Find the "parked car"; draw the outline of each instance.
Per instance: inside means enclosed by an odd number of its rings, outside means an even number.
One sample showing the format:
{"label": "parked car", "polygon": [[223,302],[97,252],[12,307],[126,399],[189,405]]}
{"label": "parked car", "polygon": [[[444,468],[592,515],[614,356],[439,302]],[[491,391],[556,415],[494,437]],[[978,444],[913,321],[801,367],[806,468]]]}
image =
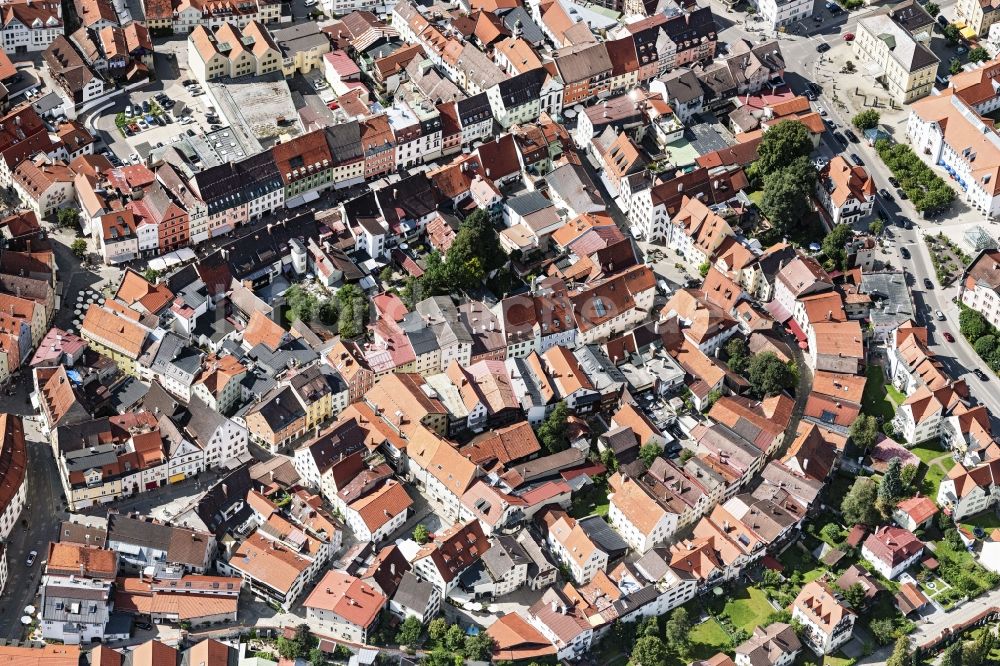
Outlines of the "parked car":
{"label": "parked car", "polygon": [[825,117],[827,114],[826,110],[822,107],[816,105],[815,110],[821,117]]}
{"label": "parked car", "polygon": [[946,17],[942,14],[937,17],[937,23],[943,27],[944,27],[948,25],[948,21]]}
{"label": "parked car", "polygon": [[974,368],[973,372],[976,376],[976,377],[982,381],[988,381],[988,375],[978,368]]}
{"label": "parked car", "polygon": [[831,48],[829,44],[825,42],[821,42],[816,48],[816,52],[823,53],[827,51]]}
{"label": "parked car", "polygon": [[810,81],[807,86],[811,91],[818,95],[822,92],[822,86],[821,86],[815,82]]}
{"label": "parked car", "polygon": [[153,626],[151,623],[143,621],[135,621],[135,625],[138,630],[148,631],[152,630]]}
{"label": "parked car", "polygon": [[856,36],[852,33],[845,33],[843,37],[845,41],[850,42],[854,40]]}
{"label": "parked car", "polygon": [[844,132],[847,139],[853,143],[859,143],[859,138],[852,130],[848,129]]}
{"label": "parked car", "polygon": [[893,201],[894,198],[890,192],[884,188],[878,190],[880,196],[884,199],[888,201]]}
{"label": "parked car", "polygon": [[31,550],[26,559],[26,566],[29,567],[33,566],[38,554],[36,550]]}
{"label": "parked car", "polygon": [[855,153],[851,153],[850,157],[853,162],[858,166],[864,166],[864,163],[862,159],[859,155]]}
{"label": "parked car", "polygon": [[933,283],[930,279],[925,277],[923,280],[923,286],[927,289],[933,289]]}
{"label": "parked car", "polygon": [[961,45],[959,45],[955,50],[956,55],[960,56],[965,54],[968,50],[965,46]]}
{"label": "parked car", "polygon": [[889,183],[894,187],[898,188],[900,185],[899,181],[894,177],[890,176],[888,179]]}
{"label": "parked car", "polygon": [[143,112],[149,112],[150,108],[150,105],[149,100],[143,100],[141,104]]}
{"label": "parked car", "polygon": [[937,310],[935,314],[937,320],[940,321],[945,321],[946,319],[945,315],[944,314],[941,310]]}
{"label": "parked car", "polygon": [[955,338],[954,337],[950,332],[946,331],[943,332],[943,337],[949,342],[955,342]]}
{"label": "parked car", "polygon": [[836,131],[832,133],[834,137],[841,145],[846,146],[849,144],[845,136],[839,132]]}
{"label": "parked car", "polygon": [[133,112],[133,108],[131,104],[130,104],[126,106],[125,113],[126,117],[128,117],[132,116]]}
{"label": "parked car", "polygon": [[900,248],[900,253],[902,257],[903,258],[908,260],[911,256],[910,253],[907,248],[903,247]]}
{"label": "parked car", "polygon": [[896,193],[899,198],[903,200],[907,200],[908,196],[905,191],[900,188],[896,190]]}

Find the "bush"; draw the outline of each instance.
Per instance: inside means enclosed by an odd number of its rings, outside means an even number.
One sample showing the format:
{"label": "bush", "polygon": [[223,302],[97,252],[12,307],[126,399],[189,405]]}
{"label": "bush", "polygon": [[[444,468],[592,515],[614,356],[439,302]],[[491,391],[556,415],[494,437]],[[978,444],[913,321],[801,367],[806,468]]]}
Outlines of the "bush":
{"label": "bush", "polygon": [[856,128],[863,131],[877,127],[880,119],[880,114],[873,109],[869,109],[860,112],[853,117],[852,123]]}

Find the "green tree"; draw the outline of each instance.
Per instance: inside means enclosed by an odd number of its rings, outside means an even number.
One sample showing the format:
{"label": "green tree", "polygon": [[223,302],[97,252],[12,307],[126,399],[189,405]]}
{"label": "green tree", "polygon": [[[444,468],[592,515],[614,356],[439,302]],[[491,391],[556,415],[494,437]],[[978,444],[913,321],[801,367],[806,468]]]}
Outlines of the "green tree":
{"label": "green tree", "polygon": [[475,635],[465,636],[463,653],[466,660],[479,661],[490,661],[495,645],[493,638],[483,630]]}
{"label": "green tree", "polygon": [[940,666],[964,666],[962,646],[962,640],[959,640],[949,646],[943,651],[939,662]]}
{"label": "green tree", "polygon": [[690,644],[690,633],[692,628],[692,624],[687,610],[683,607],[678,607],[672,611],[665,625],[665,637],[667,645],[677,654],[686,654]]}
{"label": "green tree", "polygon": [[162,274],[161,271],[151,268],[147,268],[142,274],[145,280],[155,285]]}
{"label": "green tree", "polygon": [[997,339],[995,335],[990,334],[986,334],[975,340],[973,346],[977,354],[984,359],[989,359],[997,352]]}
{"label": "green tree", "polygon": [[949,46],[953,46],[958,43],[960,36],[960,31],[954,24],[950,23],[942,27],[942,32]]}
{"label": "green tree", "polygon": [[667,651],[662,640],[655,636],[642,636],[633,644],[629,663],[638,666],[662,666],[666,663],[667,655]]}
{"label": "green tree", "polygon": [[336,297],[339,308],[338,329],[341,336],[345,338],[351,338],[359,336],[363,332],[368,312],[366,299],[360,288],[352,284],[347,284],[337,290]]}
{"label": "green tree", "polygon": [[425,544],[429,539],[429,532],[426,526],[419,524],[413,528],[412,533],[413,539],[419,544]]}
{"label": "green tree", "polygon": [[867,477],[858,477],[842,500],[841,509],[845,523],[849,525],[855,525],[859,524],[871,526],[877,524],[880,518],[876,505],[876,501],[878,494],[878,487],[872,479]]}
{"label": "green tree", "polygon": [[936,18],[940,11],[939,5],[933,2],[929,2],[923,6],[925,9],[932,18]]}
{"label": "green tree", "polygon": [[324,666],[327,662],[324,652],[318,647],[317,647],[310,650],[309,659],[311,666]]}
{"label": "green tree", "polygon": [[287,659],[294,659],[297,655],[297,647],[293,640],[289,640],[283,636],[279,636],[277,642],[277,648],[280,656]]}
{"label": "green tree", "polygon": [[565,402],[559,402],[539,428],[537,433],[540,444],[550,453],[556,453],[566,449],[569,445],[567,421],[570,414]]}
{"label": "green tree", "polygon": [[846,224],[839,224],[833,228],[830,232],[823,240],[821,245],[824,253],[827,257],[831,259],[840,267],[846,269],[846,261],[847,257],[846,246],[848,242],[853,238],[853,232],[850,226]]}
{"label": "green tree", "polygon": [[428,632],[432,642],[436,645],[441,645],[448,630],[447,622],[442,618],[436,618],[429,623],[428,628]]}
{"label": "green tree", "polygon": [[69,207],[58,208],[56,216],[58,227],[64,229],[77,229],[79,225],[80,209]]}
{"label": "green tree", "polygon": [[900,477],[905,490],[905,494],[912,495],[914,488],[914,484],[918,470],[918,465],[905,465],[902,470]]}
{"label": "green tree", "polygon": [[295,630],[295,635],[293,641],[296,651],[295,656],[302,658],[308,658],[311,650],[318,645],[318,639],[312,635],[308,624],[302,623],[297,626]]}
{"label": "green tree", "polygon": [[339,308],[337,298],[326,298],[319,306],[317,312],[317,316],[320,322],[328,326],[336,325],[339,315]]}
{"label": "green tree", "polygon": [[755,178],[764,178],[781,170],[799,158],[807,158],[814,150],[811,133],[803,123],[795,120],[784,120],[770,127],[768,131],[764,134],[758,147],[758,158],[750,168]]}
{"label": "green tree", "polygon": [[975,46],[967,53],[967,61],[971,63],[976,63],[985,61],[989,59],[989,54],[987,50],[981,46]]}
{"label": "green tree", "polygon": [[987,630],[982,632],[973,640],[965,643],[963,646],[962,656],[965,666],[977,666],[987,663],[991,653],[997,644],[997,639],[992,632]]}
{"label": "green tree", "polygon": [[856,446],[866,451],[878,441],[879,433],[877,420],[874,416],[862,414],[851,424],[849,431],[849,435]]}
{"label": "green tree", "polygon": [[388,284],[392,281],[393,271],[392,267],[387,265],[380,271],[379,276],[380,281],[384,284]]}
{"label": "green tree", "polygon": [[464,644],[465,634],[458,624],[449,626],[444,638],[443,645],[450,651],[454,653],[461,653]]}
{"label": "green tree", "polygon": [[[889,658],[886,662],[886,666],[910,666],[911,652],[911,647],[910,640],[906,635],[897,637],[893,651]],[[887,643],[890,641],[884,641]]]}
{"label": "green tree", "polygon": [[864,586],[859,583],[855,583],[843,590],[844,599],[855,609],[861,608],[864,604],[866,600],[866,594]]}
{"label": "green tree", "polygon": [[961,61],[957,58],[952,58],[949,63],[949,73],[953,75],[957,74],[961,71],[962,67]]}
{"label": "green tree", "polygon": [[727,341],[724,348],[727,356],[730,369],[737,373],[742,375],[745,371],[750,355],[746,340],[741,336],[734,336]]}
{"label": "green tree", "polygon": [[[764,184],[760,207],[763,214],[770,222],[776,235],[785,236],[803,220],[801,219],[811,212],[811,198],[816,182],[816,169],[807,157],[799,157],[778,170],[764,176]],[[769,130],[765,135],[769,134],[774,130]]]}
{"label": "green tree", "polygon": [[878,495],[878,500],[884,515],[890,515],[897,501],[903,494],[903,484],[901,476],[902,467],[899,457],[894,457],[889,461],[886,471],[882,476],[879,482]]}
{"label": "green tree", "polygon": [[436,647],[431,652],[427,653],[422,663],[425,666],[463,666],[464,660],[459,654],[449,652],[448,648],[440,647]]}
{"label": "green tree", "polygon": [[600,459],[603,465],[612,473],[618,470],[618,462],[613,450],[610,447],[606,447],[601,453]]}
{"label": "green tree", "polygon": [[794,386],[794,377],[787,364],[782,361],[772,352],[763,352],[753,356],[747,365],[746,372],[746,377],[750,384],[752,393],[759,398],[776,395]]}
{"label": "green tree", "polygon": [[884,231],[884,223],[881,219],[877,219],[872,221],[869,225],[869,232],[876,237],[881,236]]}
{"label": "green tree", "polygon": [[985,335],[993,333],[993,329],[981,313],[966,307],[961,308],[959,320],[960,324],[960,331],[964,337],[974,343],[979,339]]}
{"label": "green tree", "polygon": [[83,259],[88,253],[88,245],[86,240],[82,238],[77,238],[72,243],[70,247],[73,254],[79,259]]}
{"label": "green tree", "polygon": [[641,447],[639,453],[639,457],[641,458],[646,469],[650,468],[655,460],[659,455],[661,451],[657,445],[652,442]]}
{"label": "green tree", "polygon": [[863,131],[876,128],[878,126],[880,119],[880,113],[872,109],[867,109],[856,114],[852,120],[852,124],[858,129]]}
{"label": "green tree", "polygon": [[711,268],[710,262],[706,261],[699,265],[699,273],[703,279],[708,275]]}
{"label": "green tree", "polygon": [[318,305],[317,298],[300,285],[292,285],[284,294],[285,301],[288,305],[288,320],[293,321],[301,320],[306,323],[310,322],[313,318],[316,312]]}
{"label": "green tree", "polygon": [[452,244],[448,249],[447,258],[449,264],[464,266],[472,259],[478,259],[483,271],[488,273],[501,267],[507,261],[507,256],[500,245],[499,237],[486,212],[481,209],[477,209],[463,220]]}
{"label": "green tree", "polygon": [[408,616],[400,626],[395,638],[397,644],[401,645],[412,646],[417,644],[423,632],[423,625],[416,617]]}
{"label": "green tree", "polygon": [[684,449],[680,452],[679,459],[680,463],[683,465],[695,455],[690,449]]}

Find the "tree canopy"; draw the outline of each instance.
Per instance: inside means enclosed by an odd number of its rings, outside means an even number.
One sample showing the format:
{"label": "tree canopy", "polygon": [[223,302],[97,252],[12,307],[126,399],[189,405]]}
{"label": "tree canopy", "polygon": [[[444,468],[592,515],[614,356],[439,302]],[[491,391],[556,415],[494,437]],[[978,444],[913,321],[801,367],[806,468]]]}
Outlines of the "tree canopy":
{"label": "tree canopy", "polygon": [[880,119],[880,115],[879,112],[873,109],[866,109],[855,115],[852,120],[852,124],[858,129],[863,131],[877,127]]}
{"label": "tree canopy", "polygon": [[567,422],[569,414],[568,408],[564,402],[559,402],[539,428],[537,434],[540,444],[550,453],[556,453],[569,447]]}
{"label": "tree canopy", "polygon": [[892,144],[883,139],[876,142],[876,151],[898,180],[900,185],[918,211],[932,213],[944,209],[955,199],[955,191],[916,155],[907,144]]}
{"label": "tree canopy", "polygon": [[751,392],[760,398],[776,395],[787,389],[793,388],[795,379],[791,369],[772,352],[763,352],[752,356],[746,368],[746,377],[751,386]]}
{"label": "tree canopy", "polygon": [[849,431],[849,436],[858,447],[866,451],[877,442],[879,433],[877,420],[874,416],[862,414],[851,424]]}
{"label": "tree canopy", "polygon": [[804,124],[796,120],[783,120],[772,126],[764,133],[758,146],[758,158],[751,167],[754,176],[765,179],[770,175],[782,170],[788,165],[801,158],[808,158],[814,149],[810,131]]}
{"label": "tree canopy", "polygon": [[[772,235],[785,236],[812,210],[810,201],[816,182],[816,169],[807,157],[799,157],[763,177],[764,184],[760,207],[762,213],[772,225],[773,230]],[[765,137],[773,131],[769,129]]]}
{"label": "tree canopy", "polygon": [[858,477],[848,492],[844,497],[841,504],[841,509],[845,523],[855,525],[859,524],[871,526],[877,524],[881,517],[876,506],[878,491],[877,484],[869,477]]}

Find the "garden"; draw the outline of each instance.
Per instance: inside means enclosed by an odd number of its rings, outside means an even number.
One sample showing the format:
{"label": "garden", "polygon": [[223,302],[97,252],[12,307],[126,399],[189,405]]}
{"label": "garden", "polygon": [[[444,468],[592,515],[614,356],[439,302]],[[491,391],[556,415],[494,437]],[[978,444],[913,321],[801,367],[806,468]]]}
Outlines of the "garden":
{"label": "garden", "polygon": [[885,383],[885,378],[882,366],[872,364],[867,366],[866,371],[867,379],[862,397],[862,409],[865,414],[879,418],[884,423],[892,420],[899,405],[905,400],[905,396],[893,386]]}
{"label": "garden", "polygon": [[928,234],[924,237],[938,281],[943,286],[947,286],[959,278],[965,269],[971,262],[971,258],[967,255],[942,232],[935,236]]}
{"label": "garden", "polygon": [[919,213],[932,214],[942,211],[949,206],[955,197],[954,189],[915,154],[911,148],[904,144],[892,144],[886,140],[878,140],[875,145],[876,150],[882,160],[900,183],[900,187],[907,195]]}

